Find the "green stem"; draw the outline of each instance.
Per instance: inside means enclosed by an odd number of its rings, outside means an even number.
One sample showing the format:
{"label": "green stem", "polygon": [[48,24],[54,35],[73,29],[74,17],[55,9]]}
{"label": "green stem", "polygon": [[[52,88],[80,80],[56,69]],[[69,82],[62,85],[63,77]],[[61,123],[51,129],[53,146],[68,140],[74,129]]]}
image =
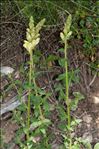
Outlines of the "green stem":
{"label": "green stem", "polygon": [[31,89],[32,75],[32,70],[33,66],[32,57],[32,51],[30,54],[30,62],[29,75],[29,89],[28,102],[27,115],[27,130],[28,128],[27,133],[27,140],[29,140],[29,135],[30,123],[30,119],[31,107],[30,103],[31,93]]}
{"label": "green stem", "polygon": [[66,96],[66,100],[67,110],[68,121],[69,133],[70,140],[69,149],[71,149],[72,142],[71,138],[71,134],[70,127],[71,121],[70,108],[69,94],[69,89],[68,76],[68,68],[67,55],[67,42],[65,39],[65,46],[64,50],[65,56],[65,79],[66,77],[65,81],[66,91],[65,89],[66,93],[65,91]]}
{"label": "green stem", "polygon": [[[30,102],[31,100],[31,91],[32,77],[32,72],[33,74],[33,80],[35,92],[36,96],[38,96],[36,84],[35,78],[34,74],[35,76],[35,69],[34,71],[35,68],[33,56],[33,52],[31,52],[30,55],[30,63],[29,76],[29,89],[28,102],[27,115],[27,130],[28,128],[27,133],[27,140],[29,140],[29,134],[30,124],[30,120],[31,106]],[[42,119],[44,119],[42,111],[40,106],[39,105],[39,110],[41,118]]]}
{"label": "green stem", "polygon": [[[32,63],[33,73],[33,82],[35,91],[35,95],[38,96],[37,88],[35,78],[35,68],[33,56],[32,55],[32,60],[31,58]],[[44,118],[41,107],[40,106],[39,104],[39,110],[41,119],[45,119]]]}

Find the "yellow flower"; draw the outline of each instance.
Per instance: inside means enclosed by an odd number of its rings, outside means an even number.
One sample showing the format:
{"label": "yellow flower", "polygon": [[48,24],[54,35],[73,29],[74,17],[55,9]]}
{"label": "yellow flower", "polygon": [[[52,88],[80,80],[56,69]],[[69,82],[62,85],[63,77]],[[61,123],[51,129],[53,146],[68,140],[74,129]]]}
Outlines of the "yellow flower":
{"label": "yellow flower", "polygon": [[26,36],[26,40],[24,40],[24,42],[23,47],[26,48],[29,53],[31,53],[32,49],[33,51],[35,47],[36,47],[40,40],[39,36],[40,36],[39,32],[43,25],[45,21],[45,19],[41,20],[36,26],[35,28],[34,23],[33,17],[31,17],[30,20],[29,24],[29,28],[27,28]]}
{"label": "yellow flower", "polygon": [[29,53],[32,51],[39,42],[40,40],[40,38],[38,38],[36,39],[31,41],[31,42],[24,40],[24,44],[23,45],[27,50]]}

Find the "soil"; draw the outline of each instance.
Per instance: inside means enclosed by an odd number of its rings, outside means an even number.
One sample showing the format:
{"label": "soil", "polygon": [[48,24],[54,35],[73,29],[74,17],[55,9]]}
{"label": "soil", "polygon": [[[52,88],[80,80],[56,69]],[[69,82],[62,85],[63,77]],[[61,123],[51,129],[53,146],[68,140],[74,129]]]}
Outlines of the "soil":
{"label": "soil", "polygon": [[[77,136],[81,137],[85,139],[88,139],[92,145],[93,145],[98,142],[99,142],[99,78],[96,74],[96,72],[93,73],[89,65],[89,59],[82,54],[82,41],[75,39],[70,42],[71,46],[69,50],[68,56],[70,65],[69,68],[70,70],[79,68],[81,70],[80,71],[79,75],[80,79],[79,83],[74,83],[72,87],[70,89],[70,94],[72,97],[72,92],[75,91],[80,91],[85,97],[85,99],[79,103],[77,110],[75,112],[71,111],[72,116],[75,117],[80,118],[82,121],[75,130],[74,135]],[[25,38],[25,32],[26,24],[25,24],[19,20],[19,22],[15,20],[11,20],[10,22],[6,22],[2,20],[1,27],[1,53],[0,58],[2,65],[10,66],[15,68],[15,74],[18,73],[19,67],[21,63],[25,63],[25,62],[28,57],[22,45]],[[62,44],[58,42],[60,40],[59,36],[59,32],[60,32],[59,28],[50,28],[47,30],[45,30],[41,32],[41,41],[38,47],[38,49],[42,50],[43,55],[45,58],[50,54],[52,54],[62,56],[56,50],[62,47]],[[1,125],[1,127],[3,131],[3,138],[4,143],[9,144],[10,144],[15,136],[16,131],[19,127],[16,123],[15,124],[11,118],[13,113],[9,112],[2,116]],[[40,79],[40,78],[37,80],[40,87],[46,87],[46,90],[52,90],[53,86],[53,83],[55,83],[57,74],[63,71],[57,64],[57,60],[51,64],[51,65],[53,72],[45,74],[44,78]],[[52,142],[53,146],[53,149],[57,149],[58,144],[62,143],[61,142],[61,138],[59,134],[57,132],[57,125],[58,121],[57,117],[57,113],[54,109],[55,115],[54,113],[52,117],[53,123],[52,131],[54,129],[56,135],[56,139]],[[16,95],[16,90],[13,89],[5,95],[3,100],[1,101],[0,102],[3,103],[8,101],[13,97]],[[6,76],[2,78],[1,79],[1,90],[3,93],[7,85],[9,85],[9,81],[7,76]],[[55,92],[50,100],[51,104],[53,104],[55,100],[56,97],[57,99]],[[13,149],[19,148],[15,145]]]}

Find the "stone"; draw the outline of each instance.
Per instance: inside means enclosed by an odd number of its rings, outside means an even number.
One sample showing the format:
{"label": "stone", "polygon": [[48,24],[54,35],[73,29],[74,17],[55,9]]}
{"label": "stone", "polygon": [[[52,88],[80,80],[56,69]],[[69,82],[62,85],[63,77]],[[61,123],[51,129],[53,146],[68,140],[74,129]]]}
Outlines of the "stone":
{"label": "stone", "polygon": [[85,133],[84,133],[82,138],[90,143],[92,143],[93,139],[93,137],[91,133],[92,132],[87,132]]}
{"label": "stone", "polygon": [[87,114],[83,116],[83,121],[87,123],[91,123],[92,119],[92,118],[90,114]]}

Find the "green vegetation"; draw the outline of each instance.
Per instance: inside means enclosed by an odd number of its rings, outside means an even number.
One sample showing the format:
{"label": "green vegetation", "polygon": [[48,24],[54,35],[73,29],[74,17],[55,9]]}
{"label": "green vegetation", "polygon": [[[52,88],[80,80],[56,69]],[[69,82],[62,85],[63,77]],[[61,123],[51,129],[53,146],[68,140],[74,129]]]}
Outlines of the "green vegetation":
{"label": "green vegetation", "polygon": [[[45,21],[44,19],[39,22],[35,27],[34,25],[34,21],[32,17],[31,16],[29,24],[29,28],[27,28],[26,37],[26,41],[25,39],[23,47],[24,46],[28,52],[30,56],[30,60],[29,65],[30,65],[29,70],[29,79],[28,83],[26,87],[28,90],[28,102],[27,106],[23,104],[19,107],[17,111],[14,111],[14,117],[15,121],[21,125],[21,126],[16,135],[15,141],[20,147],[20,148],[24,149],[41,148],[51,148],[51,144],[49,144],[51,138],[49,137],[48,132],[49,134],[48,129],[49,127],[52,123],[50,119],[49,118],[51,110],[53,112],[51,109],[51,106],[48,101],[48,97],[52,94],[49,92],[47,93],[36,85],[35,78],[36,77],[34,59],[35,55],[33,54],[36,46],[39,42],[40,38],[39,36],[40,36],[39,32],[41,28]],[[59,66],[66,68],[65,69],[65,71],[62,75],[66,76],[61,80],[65,82],[65,86],[61,86],[61,90],[60,94],[63,94],[61,98],[65,100],[65,104],[67,105],[67,113],[64,108],[64,107],[60,105],[61,104],[56,105],[56,108],[59,112],[60,122],[63,122],[62,126],[58,126],[61,130],[61,135],[63,136],[64,140],[64,145],[62,145],[62,148],[65,148],[72,149],[76,147],[80,147],[80,142],[74,139],[71,135],[76,125],[79,124],[80,120],[76,119],[71,120],[71,116],[70,112],[73,107],[77,107],[78,101],[84,98],[83,97],[80,93],[75,93],[75,100],[72,101],[76,103],[72,103],[69,99],[69,84],[68,71],[67,50],[68,46],[67,41],[69,39],[72,32],[70,31],[71,21],[71,16],[70,14],[65,24],[64,30],[60,34],[61,39],[64,44],[64,55],[65,57],[61,59],[63,61],[63,65],[61,66],[61,62]],[[22,133],[27,135],[27,139],[22,143],[20,138],[21,138]],[[21,113],[26,111],[27,109],[26,121],[21,114]],[[56,92],[57,91],[59,90],[60,82],[55,88]],[[33,105],[33,113],[31,112],[31,108]],[[36,142],[36,137],[39,138],[39,143],[37,140]],[[33,131],[31,134],[31,129],[33,129]],[[61,75],[61,73],[58,78],[59,79]],[[43,139],[40,139],[42,135]]]}
{"label": "green vegetation", "polygon": [[[69,64],[68,53],[69,41],[76,39],[82,43],[82,55],[87,58],[90,66],[95,72],[99,66],[99,60],[97,57],[97,49],[99,42],[99,28],[98,30],[99,22],[99,18],[97,17],[98,11],[98,2],[93,3],[92,1],[83,1],[77,0],[76,2],[72,0],[68,1],[64,0],[59,1],[55,0],[19,0],[14,0],[8,5],[13,5],[13,12],[16,18],[17,17],[21,16],[24,21],[25,18],[26,26],[29,18],[30,18],[29,24],[26,33],[26,40],[24,40],[23,47],[27,50],[29,57],[29,61],[25,63],[29,66],[27,75],[24,69],[19,72],[27,78],[24,83],[18,80],[14,82],[10,74],[9,77],[12,82],[12,86],[17,90],[19,100],[21,101],[21,94],[25,89],[28,93],[28,99],[27,103],[22,103],[13,113],[13,119],[20,127],[16,133],[16,136],[13,141],[22,149],[51,149],[52,147],[51,141],[55,138],[54,132],[50,132],[53,121],[51,117],[54,111],[57,112],[58,121],[57,126],[59,133],[62,138],[62,141],[59,145],[59,149],[79,149],[82,147],[86,149],[91,149],[91,143],[87,142],[81,138],[74,137],[73,133],[76,127],[82,120],[76,118],[71,115],[71,111],[75,111],[77,109],[79,101],[83,100],[84,96],[79,91],[73,92],[73,99],[70,99],[69,90],[73,83],[79,82],[79,78],[77,74],[79,73],[79,69],[69,70]],[[42,55],[41,51],[37,49],[37,45],[39,44],[40,40],[40,32],[43,26],[45,28],[55,27],[55,28],[59,27],[61,31],[60,36],[61,42],[63,47],[57,50],[62,54],[62,57],[56,56],[52,54],[47,58],[42,61],[42,67],[46,66],[50,62],[57,60],[58,64],[63,71],[62,73],[59,73],[56,79],[56,82],[53,86],[55,92],[57,96],[57,101],[53,104],[48,100],[51,96],[52,92],[48,91],[48,92],[38,86],[36,82],[40,75],[44,76],[38,70],[38,66],[40,59]],[[1,1],[2,7],[7,13],[7,1]],[[93,149],[98,149],[99,143],[97,143]],[[3,15],[3,9],[0,14]],[[51,70],[49,67],[48,69],[50,72]],[[15,87],[18,85],[19,88]],[[64,23],[64,28],[62,27]]]}
{"label": "green vegetation", "polygon": [[[35,72],[34,72],[35,70],[33,56],[33,51],[38,43],[39,43],[40,38],[38,37],[40,36],[39,32],[41,28],[45,21],[44,19],[40,22],[38,23],[36,27],[34,27],[34,21],[32,17],[30,19],[29,28],[27,30],[27,35],[26,33],[27,42],[25,39],[24,43],[24,47],[26,48],[30,55],[30,63],[29,78],[29,91],[28,104],[28,108],[27,112],[28,110],[27,114],[28,118],[27,123],[28,128],[27,139],[29,139],[29,135],[30,123],[30,112],[31,106],[30,102],[31,98],[31,87],[30,87],[32,84],[32,76],[33,78],[33,82],[35,90],[36,97],[37,96],[38,96],[36,84],[34,76]],[[43,118],[43,116],[42,111],[40,106],[39,104],[39,109],[41,116],[42,120]],[[33,77],[32,75],[33,72]]]}

